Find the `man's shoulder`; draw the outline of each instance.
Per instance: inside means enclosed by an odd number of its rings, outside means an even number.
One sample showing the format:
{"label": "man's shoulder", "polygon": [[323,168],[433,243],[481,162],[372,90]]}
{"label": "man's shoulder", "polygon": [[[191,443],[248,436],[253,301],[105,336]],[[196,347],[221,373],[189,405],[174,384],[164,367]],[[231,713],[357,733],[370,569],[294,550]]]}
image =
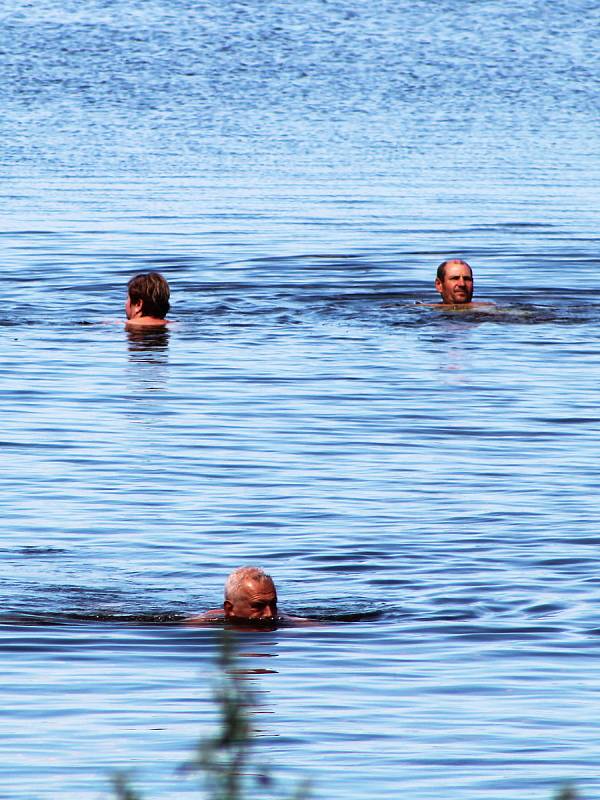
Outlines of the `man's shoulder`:
{"label": "man's shoulder", "polygon": [[185,620],[185,624],[191,626],[199,626],[221,620],[225,619],[223,609],[216,608],[208,610],[202,614],[196,616],[190,617]]}
{"label": "man's shoulder", "polygon": [[496,304],[489,301],[479,301],[460,304],[432,303],[427,303],[419,301],[416,301],[415,305],[447,311],[466,311],[490,309],[496,308]]}
{"label": "man's shoulder", "polygon": [[324,624],[318,620],[304,617],[292,616],[294,615],[281,614],[279,620],[284,626],[297,627],[304,627],[319,626]]}

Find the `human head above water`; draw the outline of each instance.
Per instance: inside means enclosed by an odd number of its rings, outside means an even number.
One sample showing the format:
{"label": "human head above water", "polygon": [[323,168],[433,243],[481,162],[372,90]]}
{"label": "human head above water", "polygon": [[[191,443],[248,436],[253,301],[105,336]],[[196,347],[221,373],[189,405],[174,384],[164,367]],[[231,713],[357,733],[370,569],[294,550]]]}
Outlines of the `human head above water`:
{"label": "human head above water", "polygon": [[461,259],[449,259],[438,265],[434,288],[440,293],[444,304],[456,305],[470,303],[473,295],[473,273],[469,264]]}
{"label": "human head above water", "polygon": [[272,578],[259,568],[250,566],[235,569],[228,577],[225,584],[224,599],[223,605],[225,617],[230,618],[256,620],[277,620],[277,594]]}
{"label": "human head above water", "polygon": [[138,316],[149,317],[160,319],[164,319],[170,308],[169,298],[170,294],[169,284],[163,276],[156,272],[136,274],[128,283],[128,301],[126,306],[128,320],[136,316],[136,309]]}

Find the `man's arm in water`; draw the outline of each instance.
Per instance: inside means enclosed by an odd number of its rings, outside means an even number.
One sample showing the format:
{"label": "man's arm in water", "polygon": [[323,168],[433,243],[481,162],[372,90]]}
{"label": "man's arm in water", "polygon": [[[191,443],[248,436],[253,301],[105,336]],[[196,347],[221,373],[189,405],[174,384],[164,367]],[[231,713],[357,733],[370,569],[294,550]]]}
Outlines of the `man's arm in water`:
{"label": "man's arm in water", "polygon": [[[225,622],[226,618],[223,609],[217,609],[209,610],[200,615],[187,618],[184,622],[185,626],[198,627],[214,624],[216,622]],[[318,626],[323,624],[317,620],[284,614],[280,614],[276,619],[272,620],[272,625],[276,626],[279,624],[292,627],[303,627]],[[234,625],[238,622],[245,628],[250,627],[255,623],[257,628],[263,627],[269,624],[268,620],[236,619],[230,617],[227,622]]]}
{"label": "man's arm in water", "polygon": [[190,626],[200,626],[212,623],[216,621],[225,619],[223,608],[209,609],[201,615],[190,617],[185,620],[185,625]]}

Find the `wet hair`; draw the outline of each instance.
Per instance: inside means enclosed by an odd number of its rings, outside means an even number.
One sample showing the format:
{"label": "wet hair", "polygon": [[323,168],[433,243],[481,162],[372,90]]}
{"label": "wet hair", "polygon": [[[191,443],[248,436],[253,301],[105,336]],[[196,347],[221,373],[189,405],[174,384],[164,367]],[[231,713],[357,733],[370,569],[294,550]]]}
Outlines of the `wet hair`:
{"label": "wet hair", "polygon": [[461,259],[447,259],[438,266],[436,275],[437,279],[443,282],[445,275],[445,271],[446,267],[450,262],[454,262],[460,264],[469,268],[472,276],[472,269],[470,265],[465,261]]}
{"label": "wet hair", "polygon": [[142,301],[142,312],[144,316],[150,316],[162,319],[166,316],[170,308],[169,298],[170,294],[169,284],[163,276],[156,272],[136,274],[128,283],[128,291],[130,302],[134,304]]}
{"label": "wet hair", "polygon": [[260,568],[248,566],[238,568],[231,573],[226,580],[224,592],[224,599],[229,601],[238,596],[244,583],[251,581],[261,583],[267,581],[274,585],[272,578]]}

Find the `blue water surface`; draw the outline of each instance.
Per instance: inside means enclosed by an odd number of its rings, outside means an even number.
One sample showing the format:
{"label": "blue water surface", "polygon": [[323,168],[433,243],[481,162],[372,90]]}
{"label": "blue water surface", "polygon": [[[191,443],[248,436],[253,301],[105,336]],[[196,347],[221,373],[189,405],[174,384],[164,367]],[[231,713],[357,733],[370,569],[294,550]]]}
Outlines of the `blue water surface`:
{"label": "blue water surface", "polygon": [[[0,598],[2,799],[111,798],[110,774],[128,768],[144,798],[199,797],[198,776],[178,770],[217,723],[212,695],[219,628],[188,628],[182,618],[220,603],[224,578],[237,565],[256,563],[275,576],[283,610],[320,619],[320,625],[239,634],[240,664],[255,694],[256,760],[289,790],[303,777],[312,779],[315,796],[332,800],[547,799],[567,781],[587,799],[600,797],[598,763],[600,664],[598,491],[600,484],[598,114],[600,9],[591,0],[422,2],[114,0],[6,2],[0,6],[2,275],[0,318],[1,485]],[[147,269],[163,272],[172,286],[172,323],[166,331],[138,334],[123,329],[126,280]],[[477,298],[496,305],[464,314],[434,310],[434,268],[453,255],[473,264]]]}

